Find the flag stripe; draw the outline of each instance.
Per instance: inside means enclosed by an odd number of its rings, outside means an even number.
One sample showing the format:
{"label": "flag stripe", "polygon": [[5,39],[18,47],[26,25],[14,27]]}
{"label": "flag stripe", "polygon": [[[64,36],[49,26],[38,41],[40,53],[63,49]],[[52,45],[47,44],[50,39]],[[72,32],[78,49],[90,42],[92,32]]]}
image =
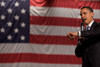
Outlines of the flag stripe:
{"label": "flag stripe", "polygon": [[[34,25],[32,24],[37,25],[48,25],[52,26],[50,25],[54,26],[52,25],[57,26],[67,26],[80,27],[80,23],[82,22],[81,19],[73,18],[69,18],[65,17],[67,18],[61,17],[49,17],[35,16],[30,16],[30,24]],[[100,22],[100,19],[93,19],[97,22]],[[40,23],[40,21],[41,21],[41,22]]]}
{"label": "flag stripe", "polygon": [[54,44],[59,45],[57,44],[68,45],[66,44],[72,45],[76,45],[77,43],[77,38],[73,39],[75,40],[69,40],[66,35],[66,37],[64,36],[51,36],[47,35],[49,36],[43,35],[30,35],[30,41],[31,43],[40,44]]}
{"label": "flag stripe", "polygon": [[[73,26],[73,27],[79,27],[80,26],[80,24],[82,22],[81,19],[78,19],[77,18],[75,19],[75,18],[64,18],[64,17],[42,17],[42,16],[30,16],[30,24],[34,24],[34,25],[56,25],[56,26]],[[38,20],[38,19],[40,19]],[[39,20],[41,20],[39,21]],[[40,22],[41,21],[41,22]]]}
{"label": "flag stripe", "polygon": [[30,4],[32,6],[40,6],[45,7],[43,6],[48,7],[59,7],[72,8],[76,8],[80,9],[81,8],[85,5],[85,6],[89,6],[93,8],[94,9],[100,9],[100,7],[98,6],[100,3],[100,1],[84,1],[86,0],[81,1],[69,0],[46,0],[48,1],[42,0],[37,0],[33,1],[35,0],[29,0],[31,1]]}
{"label": "flag stripe", "polygon": [[[5,44],[0,45],[0,53],[31,53],[44,54],[51,54],[64,55],[75,55],[75,53],[74,53],[76,45],[67,45],[57,44],[59,45],[51,44],[30,44],[26,43],[28,44],[22,43],[17,43],[19,44],[15,43],[17,44],[8,43],[8,44],[5,45]],[[11,50],[11,48],[12,48],[12,49]],[[1,51],[1,49],[2,49],[2,50]],[[23,50],[22,51],[22,49],[23,49]]]}
{"label": "flag stripe", "polygon": [[48,67],[81,67],[81,64],[51,64],[39,63],[25,63],[27,62],[21,63],[22,62],[18,63],[8,63],[4,64],[6,63],[2,63],[1,62],[0,67],[17,67],[15,66],[22,67],[45,67],[43,66]]}
{"label": "flag stripe", "polygon": [[[42,7],[30,6],[30,16],[39,16],[52,17],[62,17],[75,18],[80,18],[80,9],[64,8],[62,8],[58,7],[60,8],[56,7]],[[95,13],[94,18],[95,19],[100,19],[100,15],[98,14],[100,14],[100,10],[98,9],[94,10]]]}
{"label": "flag stripe", "polygon": [[[77,58],[76,56],[70,55],[54,55],[42,54],[28,53],[10,53],[12,54],[8,53],[10,54],[0,54],[0,60],[1,58],[0,63],[10,63],[23,62],[32,62],[45,63],[53,63],[60,64],[58,63],[63,64],[67,64],[65,63],[70,64],[81,64],[81,59]],[[19,59],[20,57],[20,61]]]}
{"label": "flag stripe", "polygon": [[61,26],[50,26],[44,25],[46,26],[42,25],[30,25],[30,34],[31,34],[35,35],[33,34],[40,35],[51,35],[55,36],[53,35],[60,36],[67,36],[67,33],[72,32],[76,32],[80,30],[80,27],[71,27],[65,26],[67,27]]}

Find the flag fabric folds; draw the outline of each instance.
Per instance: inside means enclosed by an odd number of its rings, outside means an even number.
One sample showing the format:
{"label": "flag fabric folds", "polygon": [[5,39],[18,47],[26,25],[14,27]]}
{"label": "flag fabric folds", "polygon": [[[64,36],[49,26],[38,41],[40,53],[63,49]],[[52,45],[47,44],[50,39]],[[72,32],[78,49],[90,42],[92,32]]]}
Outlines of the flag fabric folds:
{"label": "flag fabric folds", "polygon": [[76,38],[73,40],[69,40],[67,37],[67,33],[70,32],[75,32],[80,30],[80,23],[82,22],[80,16],[80,8],[84,6],[89,6],[93,8],[95,13],[94,20],[98,22],[100,22],[100,1],[96,0],[92,1],[78,0],[0,0],[0,67],[81,67],[82,62],[81,59],[76,57],[74,52],[77,42],[77,38]]}

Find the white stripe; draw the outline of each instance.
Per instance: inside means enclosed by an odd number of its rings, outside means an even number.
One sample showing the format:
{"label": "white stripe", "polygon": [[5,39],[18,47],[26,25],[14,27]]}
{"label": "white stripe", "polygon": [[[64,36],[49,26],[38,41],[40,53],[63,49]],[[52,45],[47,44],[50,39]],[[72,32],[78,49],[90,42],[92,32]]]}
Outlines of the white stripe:
{"label": "white stripe", "polygon": [[[67,8],[55,7],[42,7],[30,6],[30,15],[35,16],[42,16],[55,17],[63,17],[76,18],[80,18],[80,9]],[[95,12],[94,19],[100,19],[100,15],[98,14],[100,14],[100,10],[98,9],[94,9],[94,14]]]}
{"label": "white stripe", "polygon": [[31,25],[30,28],[30,34],[44,35],[54,35],[63,36],[67,36],[67,33],[72,32],[78,32],[80,29],[80,27],[75,27],[61,26],[50,26],[36,25]]}
{"label": "white stripe", "polygon": [[1,62],[0,67],[81,67],[81,65],[79,64],[51,64],[39,63],[2,63]]}
{"label": "white stripe", "polygon": [[0,44],[0,53],[32,53],[45,54],[53,54],[66,55],[76,55],[74,54],[75,48],[77,46],[73,45],[64,45],[58,44],[60,45],[48,44],[44,45],[46,44],[30,44],[26,43],[28,44],[22,43],[15,43],[17,44],[7,43],[8,44],[4,43],[2,44]]}

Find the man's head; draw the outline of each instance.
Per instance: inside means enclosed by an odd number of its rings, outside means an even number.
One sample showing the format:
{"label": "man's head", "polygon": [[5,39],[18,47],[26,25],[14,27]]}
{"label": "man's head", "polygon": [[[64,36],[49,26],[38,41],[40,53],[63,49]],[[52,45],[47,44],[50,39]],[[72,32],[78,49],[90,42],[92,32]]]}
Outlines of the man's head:
{"label": "man's head", "polygon": [[85,23],[87,25],[93,21],[93,19],[94,13],[92,8],[88,6],[83,6],[85,7],[82,7],[80,12],[81,18],[84,24]]}

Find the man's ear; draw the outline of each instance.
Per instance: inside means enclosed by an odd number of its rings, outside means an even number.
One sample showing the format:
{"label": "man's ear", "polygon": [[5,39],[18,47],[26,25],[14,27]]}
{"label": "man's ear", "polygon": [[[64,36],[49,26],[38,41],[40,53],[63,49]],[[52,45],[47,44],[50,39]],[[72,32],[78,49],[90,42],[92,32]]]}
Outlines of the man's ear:
{"label": "man's ear", "polygon": [[94,12],[92,12],[91,14],[92,18],[94,16]]}

